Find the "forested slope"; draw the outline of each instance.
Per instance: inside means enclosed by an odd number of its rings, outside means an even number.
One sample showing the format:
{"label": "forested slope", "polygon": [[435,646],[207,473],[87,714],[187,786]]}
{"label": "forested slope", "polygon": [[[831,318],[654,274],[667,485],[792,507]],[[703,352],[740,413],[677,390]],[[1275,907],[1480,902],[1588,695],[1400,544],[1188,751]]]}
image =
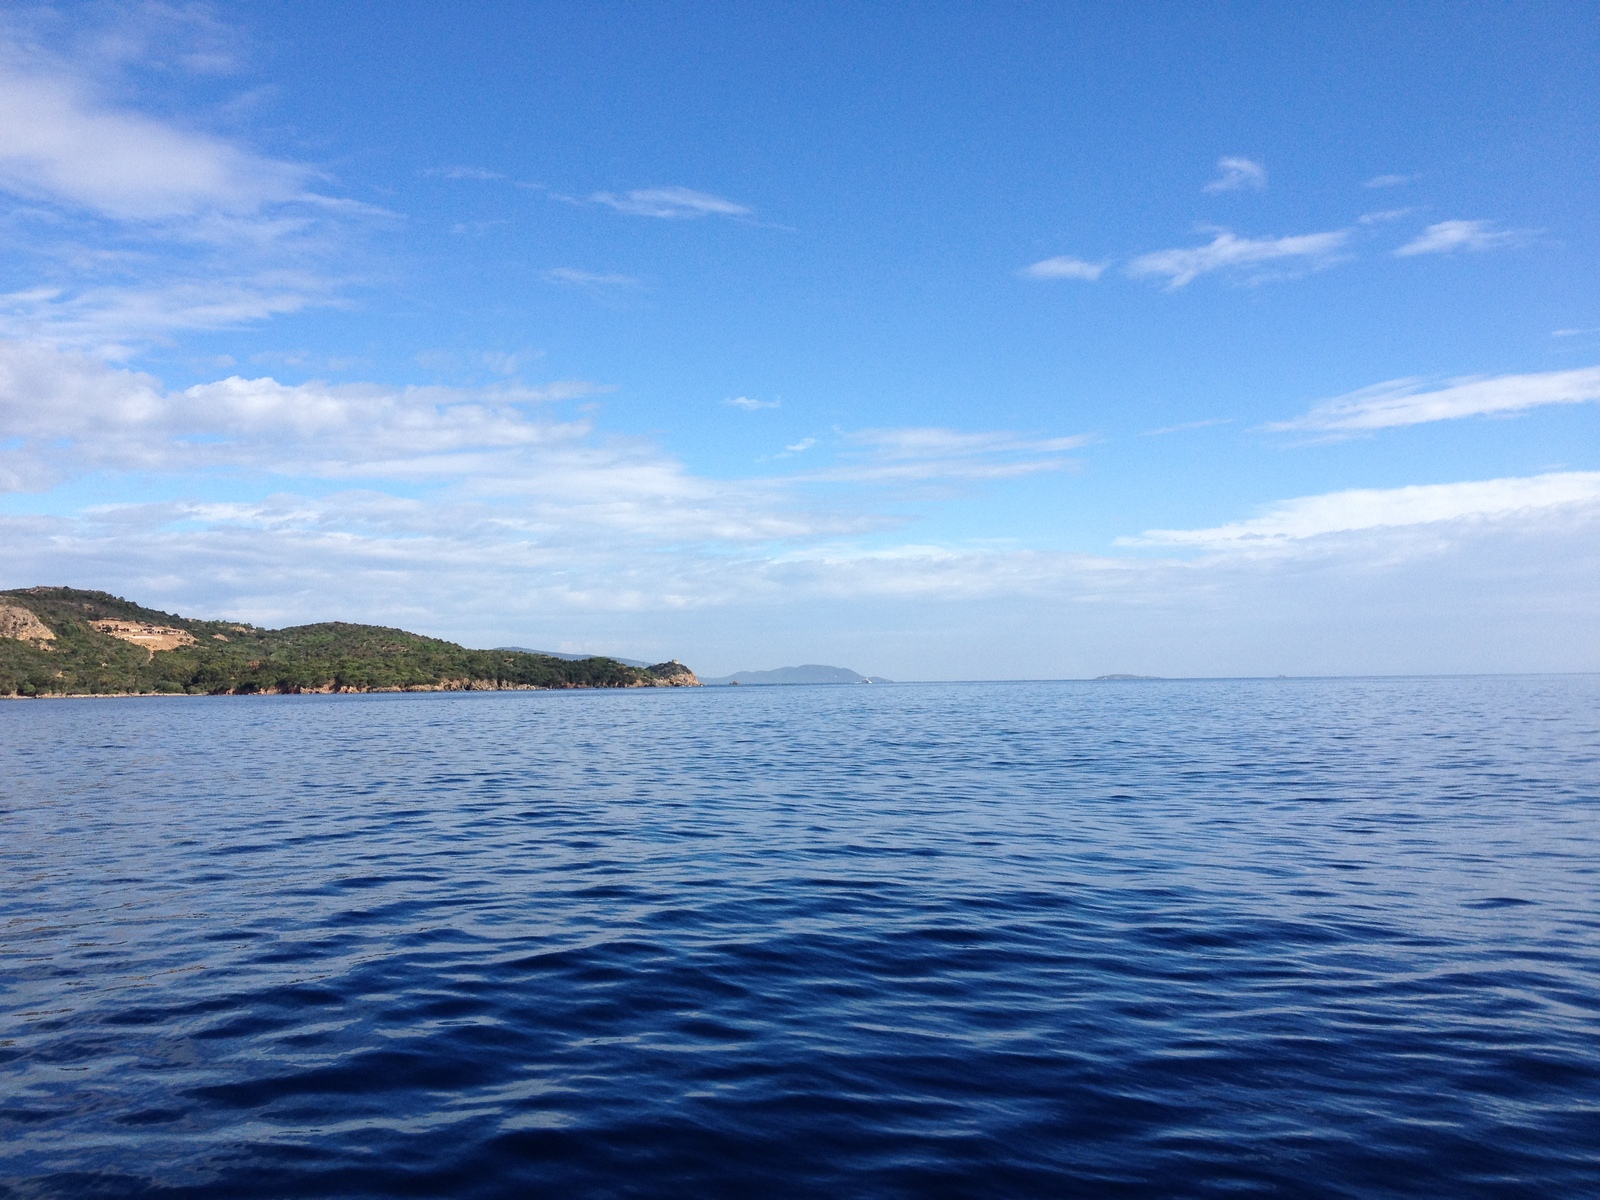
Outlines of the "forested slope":
{"label": "forested slope", "polygon": [[672,661],[642,670],[601,657],[570,661],[537,654],[497,650],[478,650],[392,628],[335,621],[273,630],[238,622],[197,620],[146,608],[107,593],[52,586],[0,592],[0,695],[171,693],[225,693],[522,688],[695,686],[698,682],[688,668]]}

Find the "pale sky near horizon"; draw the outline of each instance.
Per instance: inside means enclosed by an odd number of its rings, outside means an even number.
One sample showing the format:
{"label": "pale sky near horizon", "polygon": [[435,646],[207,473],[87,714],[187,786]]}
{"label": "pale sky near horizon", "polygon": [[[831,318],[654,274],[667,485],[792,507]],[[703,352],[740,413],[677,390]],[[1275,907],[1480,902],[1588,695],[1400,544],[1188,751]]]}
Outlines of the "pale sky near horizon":
{"label": "pale sky near horizon", "polygon": [[56,583],[109,590],[162,609],[278,625],[333,618],[380,622],[462,641],[681,659],[707,675],[817,661],[902,679],[1600,669],[1600,18],[1592,4],[1128,5],[328,4],[10,5],[0,17],[0,180],[6,236],[0,310],[0,588]]}

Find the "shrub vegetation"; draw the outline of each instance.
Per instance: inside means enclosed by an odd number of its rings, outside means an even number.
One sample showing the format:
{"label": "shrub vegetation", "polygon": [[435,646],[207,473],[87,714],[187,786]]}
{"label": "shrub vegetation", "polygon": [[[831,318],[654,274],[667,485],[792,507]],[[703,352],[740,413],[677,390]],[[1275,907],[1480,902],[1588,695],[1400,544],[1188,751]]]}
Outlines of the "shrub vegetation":
{"label": "shrub vegetation", "polygon": [[[238,622],[197,620],[146,608],[107,593],[53,586],[0,592],[0,605],[18,605],[34,613],[55,635],[54,641],[27,641],[0,636],[0,696],[156,693],[229,694],[347,691],[659,686],[694,678],[675,662],[641,670],[602,656],[574,661],[516,651],[478,650],[392,628],[331,621],[270,631]],[[118,620],[185,630],[196,639],[195,644],[157,652],[98,631],[91,621]]]}

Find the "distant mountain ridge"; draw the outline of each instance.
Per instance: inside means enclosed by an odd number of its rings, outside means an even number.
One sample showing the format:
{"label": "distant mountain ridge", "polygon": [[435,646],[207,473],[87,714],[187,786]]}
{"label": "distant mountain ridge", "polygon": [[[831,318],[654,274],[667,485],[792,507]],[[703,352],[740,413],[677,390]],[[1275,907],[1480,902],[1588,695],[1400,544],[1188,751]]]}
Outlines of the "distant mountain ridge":
{"label": "distant mountain ridge", "polygon": [[709,686],[738,684],[748,686],[772,686],[806,684],[841,684],[886,683],[893,681],[879,677],[867,677],[847,668],[817,664],[806,664],[763,671],[741,671],[728,676],[704,679],[702,683]]}
{"label": "distant mountain ridge", "polygon": [[584,653],[561,652],[541,650],[518,646],[500,646],[496,650],[530,654],[568,661],[582,661],[593,658],[605,658],[624,665],[643,669],[647,669],[651,665],[641,660],[635,660],[613,656]]}
{"label": "distant mountain ridge", "polygon": [[642,668],[599,656],[581,659],[505,650],[478,650],[393,628],[334,621],[273,630],[238,622],[200,620],[149,609],[109,593],[60,587],[38,587],[0,592],[0,696],[298,693],[497,690],[700,686],[692,671],[674,660]]}

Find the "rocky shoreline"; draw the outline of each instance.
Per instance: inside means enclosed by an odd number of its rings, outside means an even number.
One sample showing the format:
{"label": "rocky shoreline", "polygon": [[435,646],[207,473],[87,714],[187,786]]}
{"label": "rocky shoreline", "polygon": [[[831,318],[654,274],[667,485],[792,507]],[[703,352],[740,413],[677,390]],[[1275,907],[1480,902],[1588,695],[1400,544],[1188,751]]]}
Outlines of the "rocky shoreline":
{"label": "rocky shoreline", "polygon": [[149,609],[108,593],[43,587],[0,592],[0,698],[120,697],[162,695],[266,695],[549,690],[702,686],[692,670],[675,659],[640,668],[603,657],[569,660],[523,651],[477,650],[395,628],[331,621],[276,630],[230,621],[195,619]]}

